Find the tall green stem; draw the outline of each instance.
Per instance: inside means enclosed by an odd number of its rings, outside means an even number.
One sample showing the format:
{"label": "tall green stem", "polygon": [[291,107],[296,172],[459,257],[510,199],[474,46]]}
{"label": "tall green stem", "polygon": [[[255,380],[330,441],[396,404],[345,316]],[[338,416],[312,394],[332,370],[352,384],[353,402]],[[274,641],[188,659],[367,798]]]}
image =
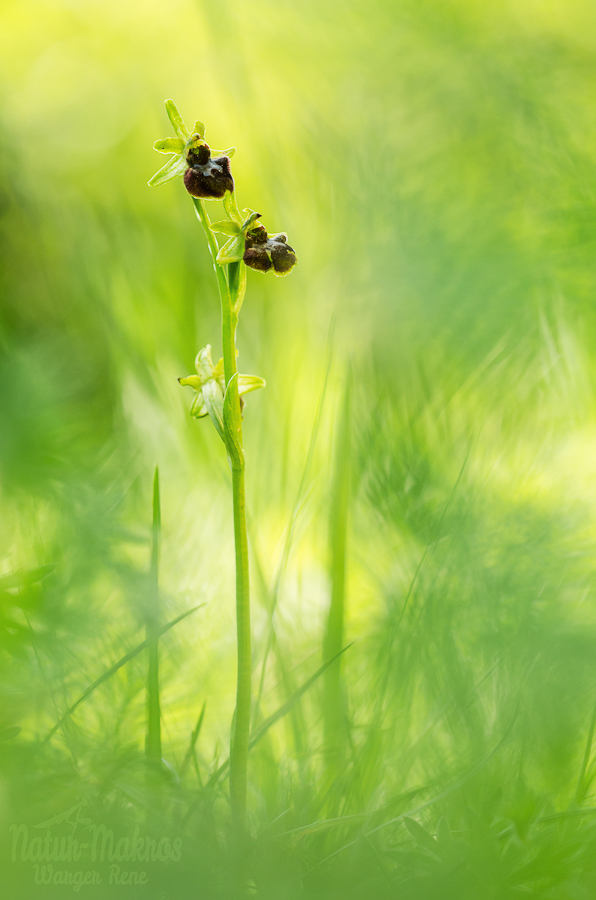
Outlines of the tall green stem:
{"label": "tall green stem", "polygon": [[224,268],[216,263],[218,247],[203,200],[193,198],[196,213],[204,229],[216,273],[222,309],[222,341],[226,390],[230,393],[234,430],[241,449],[240,459],[230,459],[232,475],[236,578],[237,656],[237,694],[230,755],[230,796],[233,815],[237,825],[243,827],[246,810],[247,772],[251,705],[251,639],[248,548],[245,502],[244,469],[240,400],[238,392],[236,356],[236,327],[245,285],[244,262],[232,263]]}

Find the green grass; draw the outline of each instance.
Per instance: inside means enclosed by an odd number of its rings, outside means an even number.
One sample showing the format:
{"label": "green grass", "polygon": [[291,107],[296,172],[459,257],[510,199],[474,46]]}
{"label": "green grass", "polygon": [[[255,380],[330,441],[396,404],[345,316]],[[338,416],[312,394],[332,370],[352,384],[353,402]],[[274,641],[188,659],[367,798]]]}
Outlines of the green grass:
{"label": "green grass", "polygon": [[[220,332],[219,300],[208,251],[180,184],[147,189],[155,161],[150,144],[168,130],[161,104],[167,95],[207,122],[215,147],[235,143],[234,171],[246,205],[259,209],[271,230],[286,228],[301,261],[289,280],[250,274],[241,325],[239,369],[266,377],[267,389],[248,397],[244,426],[252,611],[252,739],[248,768],[249,895],[268,900],[532,898],[590,900],[596,891],[596,800],[594,793],[596,430],[594,395],[594,9],[586,0],[545,3],[456,0],[243,3],[238,0],[82,4],[7,0],[0,12],[0,835],[3,877],[12,898],[67,896],[73,886],[35,884],[34,860],[11,862],[11,824],[34,826],[72,812],[52,833],[89,835],[89,824],[104,824],[116,834],[182,838],[181,860],[147,863],[147,887],[111,884],[105,862],[102,884],[80,888],[80,897],[224,898],[241,896],[229,798],[229,740],[236,693],[232,496],[225,454],[215,430],[191,419],[177,378],[190,372],[196,351]],[[147,780],[148,643],[159,648],[160,769],[158,779]],[[147,628],[152,542],[152,476],[160,468],[159,634]],[[156,678],[151,678],[150,748],[157,757]],[[347,363],[353,374],[347,412]]]}

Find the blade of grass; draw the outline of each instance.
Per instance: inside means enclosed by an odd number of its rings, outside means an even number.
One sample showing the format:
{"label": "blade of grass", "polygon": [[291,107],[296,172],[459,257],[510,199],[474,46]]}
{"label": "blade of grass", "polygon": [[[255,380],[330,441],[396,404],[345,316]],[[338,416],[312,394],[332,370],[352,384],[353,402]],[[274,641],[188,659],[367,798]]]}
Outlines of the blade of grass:
{"label": "blade of grass", "polygon": [[251,736],[248,748],[252,749],[271,727],[291,710],[306,692],[317,680],[323,673],[327,671],[345,651],[354,644],[350,644],[343,648],[333,657],[325,662],[310,678],[305,681],[283,705],[273,714],[266,719],[256,730]]}
{"label": "blade of grass", "polygon": [[56,566],[49,564],[29,570],[19,572],[15,572],[0,578],[0,590],[7,590],[13,588],[20,588],[29,586],[43,580],[55,571]]}
{"label": "blade of grass", "polygon": [[[117,671],[147,648],[147,641],[145,640],[126,654],[111,667],[95,680],[69,708],[46,736],[42,743],[47,743],[80,705],[100,686],[110,679]],[[164,626],[159,629],[159,635],[160,637],[177,624],[191,614],[205,605],[201,604],[191,609],[186,611]]]}
{"label": "blade of grass", "polygon": [[[264,686],[267,662],[270,652],[273,651],[280,681],[284,689],[286,697],[292,696],[296,688],[292,673],[288,669],[276,634],[274,618],[271,614],[269,620],[265,651],[261,668],[258,693],[252,720],[253,731],[259,718],[261,702]],[[294,743],[295,751],[300,757],[304,751],[303,735],[307,729],[298,708],[294,708],[290,717],[290,721]],[[272,598],[265,577],[259,554],[253,543],[253,558],[255,571],[263,596]]]}
{"label": "blade of grass", "polygon": [[586,773],[591,753],[594,736],[594,732],[596,728],[596,701],[595,701],[589,726],[588,733],[575,793],[574,801],[577,806],[583,801],[585,792],[584,783]]}
{"label": "blade of grass", "polygon": [[[59,714],[55,692],[52,686],[52,681],[48,678],[37,648],[37,637],[27,613],[24,613],[31,636],[32,642],[32,646],[37,663],[43,679],[46,684],[54,710],[55,715]],[[68,730],[64,729],[64,739],[69,752],[76,766],[77,760]]]}
{"label": "blade of grass", "polygon": [[[269,616],[268,630],[260,673],[258,690],[252,718],[253,728],[258,721],[269,657],[273,649],[280,680],[284,687],[286,696],[291,697],[296,689],[293,679],[285,664],[284,657],[275,632],[274,618],[291,549],[296,525],[305,504],[305,492],[308,475],[313,459],[326,397],[332,358],[332,340],[334,321],[331,320],[327,342],[327,356],[323,384],[319,395],[306,458],[289,520],[286,529],[282,554],[273,582],[273,586],[269,588],[254,539],[251,543],[256,572],[262,594],[266,600]],[[306,731],[305,723],[298,707],[293,707],[290,718],[296,753],[301,757],[304,752],[303,736]]]}
{"label": "blade of grass", "polygon": [[[385,653],[388,661],[392,653],[396,638],[410,601],[413,596],[424,568],[429,561],[440,540],[444,521],[458,490],[472,450],[471,444],[466,454],[459,472],[436,525],[435,534],[424,549],[409,585],[399,616],[389,632]],[[369,734],[374,735],[378,730],[383,714],[383,710],[390,677],[390,666],[385,664],[383,676],[374,709]]]}
{"label": "blade of grass", "polygon": [[[297,522],[303,507],[303,498],[308,476],[314,455],[318,435],[328,386],[332,357],[332,339],[334,323],[332,319],[327,342],[327,358],[323,383],[317,404],[307,455],[296,495],[286,530],[282,555],[273,582],[273,587],[268,590],[262,567],[257,559],[257,568],[263,592],[268,599],[269,613],[269,630],[262,664],[258,691],[255,706],[255,718],[258,713],[263,691],[268,658],[274,643],[274,630],[273,621],[278,602],[282,584],[290,553]],[[283,660],[280,672],[283,681]],[[252,541],[253,553],[256,543]]]}
{"label": "blade of grass", "polygon": [[192,733],[189,746],[179,770],[180,777],[183,776],[194,754],[195,748],[201,729],[204,717],[206,706],[206,700],[203,705],[195,727]]}
{"label": "blade of grass", "polygon": [[496,746],[483,757],[462,776],[433,797],[404,813],[390,819],[380,824],[334,851],[328,856],[322,859],[306,873],[307,875],[344,851],[358,844],[363,837],[367,838],[387,827],[395,824],[422,811],[438,802],[460,788],[485,766],[504,744],[508,737],[510,728],[496,745]]}
{"label": "blade of grass", "polygon": [[[309,689],[336,660],[338,656],[346,652],[353,645],[350,644],[340,650],[336,657],[328,660],[293,693],[291,697],[259,726],[252,734],[249,741],[249,750],[253,749],[256,744],[261,740],[270,728],[291,711],[301,698]],[[208,788],[214,786],[227,769],[229,765],[229,759],[226,759],[212,774],[206,786]],[[194,804],[185,816],[185,821],[192,812]]]}
{"label": "blade of grass", "polygon": [[332,818],[320,820],[282,832],[270,839],[290,836],[295,837],[324,830],[340,825],[351,822],[357,822],[363,819],[374,822],[381,816],[394,808],[399,804],[403,804],[405,800],[410,800],[427,788],[422,786],[401,793],[395,797],[388,803],[383,806],[371,811],[334,817]]}
{"label": "blade of grass", "polygon": [[158,468],[156,466],[153,483],[153,514],[148,606],[146,621],[146,640],[148,651],[147,706],[147,722],[145,752],[147,759],[157,761],[161,760],[161,719],[159,689],[159,547],[161,528],[161,512]]}
{"label": "blade of grass", "polygon": [[337,662],[328,668],[325,675],[324,704],[324,747],[327,785],[334,782],[341,759],[345,721],[342,711],[341,659],[337,655],[344,642],[345,596],[349,496],[351,409],[351,371],[347,371],[344,394],[339,413],[336,434],[336,448],[333,483],[330,507],[329,536],[329,556],[331,596],[323,644],[323,659],[337,658]]}

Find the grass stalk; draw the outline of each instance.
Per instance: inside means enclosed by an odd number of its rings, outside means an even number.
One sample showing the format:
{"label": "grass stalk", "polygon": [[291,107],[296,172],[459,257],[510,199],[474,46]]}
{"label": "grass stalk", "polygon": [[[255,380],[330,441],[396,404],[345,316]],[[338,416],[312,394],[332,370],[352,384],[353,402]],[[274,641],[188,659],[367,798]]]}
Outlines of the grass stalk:
{"label": "grass stalk", "polygon": [[153,483],[153,498],[152,507],[153,511],[149,590],[149,599],[146,624],[146,637],[148,652],[147,707],[147,725],[145,751],[147,759],[157,763],[161,758],[161,720],[159,686],[159,549],[161,527],[161,516],[159,482],[159,473],[156,466]]}
{"label": "grass stalk", "polygon": [[[299,485],[286,529],[282,555],[271,588],[268,587],[260,561],[253,544],[253,553],[262,590],[268,602],[269,622],[269,630],[261,667],[260,679],[254,713],[258,714],[263,692],[268,660],[271,650],[277,648],[274,624],[274,620],[284,577],[289,559],[296,527],[300,515],[304,509],[307,480],[313,459],[325,401],[331,363],[331,342],[332,332],[330,327],[327,351],[327,358],[323,383],[317,405],[307,454]],[[280,655],[279,666],[283,681],[285,679],[283,661]]]}
{"label": "grass stalk", "polygon": [[[329,537],[329,555],[331,595],[323,644],[323,659],[335,658],[343,646],[346,593],[346,572],[349,490],[351,411],[351,373],[348,369],[337,428],[334,473],[330,510]],[[343,742],[344,720],[342,709],[341,657],[326,671],[324,685],[324,744],[328,783],[334,780],[340,760]]]}
{"label": "grass stalk", "polygon": [[202,726],[206,708],[206,700],[204,702],[195,727],[191,735],[189,746],[179,770],[179,775],[182,778],[186,771],[191,760],[195,754],[195,748]]}
{"label": "grass stalk", "polygon": [[596,729],[596,701],[593,708],[581,765],[575,792],[574,801],[576,805],[580,805],[584,798],[586,791],[585,780],[591,753],[594,737],[594,733]]}

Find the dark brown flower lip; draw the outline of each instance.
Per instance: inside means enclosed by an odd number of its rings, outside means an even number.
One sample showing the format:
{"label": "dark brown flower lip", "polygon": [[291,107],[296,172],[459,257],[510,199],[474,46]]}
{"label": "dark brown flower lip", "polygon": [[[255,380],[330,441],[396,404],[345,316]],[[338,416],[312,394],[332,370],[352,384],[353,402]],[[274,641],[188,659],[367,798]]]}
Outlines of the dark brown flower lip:
{"label": "dark brown flower lip", "polygon": [[204,143],[195,150],[189,150],[187,154],[187,162],[189,166],[184,175],[184,183],[187,190],[193,197],[211,199],[222,199],[227,191],[234,192],[234,181],[231,172],[229,157],[225,156],[212,159],[210,148]]}
{"label": "dark brown flower lip", "polygon": [[247,247],[244,254],[243,259],[246,265],[256,271],[265,272],[269,271],[273,264],[268,253],[266,251],[261,245],[257,247]]}
{"label": "dark brown flower lip", "polygon": [[271,251],[271,257],[274,270],[276,274],[281,275],[289,273],[293,267],[297,264],[297,258],[293,249],[286,243],[279,241],[274,241]]}
{"label": "dark brown flower lip", "polygon": [[294,250],[287,242],[287,234],[281,233],[269,237],[263,225],[259,225],[246,234],[244,261],[247,266],[261,272],[268,272],[272,267],[277,275],[286,275],[297,263],[297,258]]}

